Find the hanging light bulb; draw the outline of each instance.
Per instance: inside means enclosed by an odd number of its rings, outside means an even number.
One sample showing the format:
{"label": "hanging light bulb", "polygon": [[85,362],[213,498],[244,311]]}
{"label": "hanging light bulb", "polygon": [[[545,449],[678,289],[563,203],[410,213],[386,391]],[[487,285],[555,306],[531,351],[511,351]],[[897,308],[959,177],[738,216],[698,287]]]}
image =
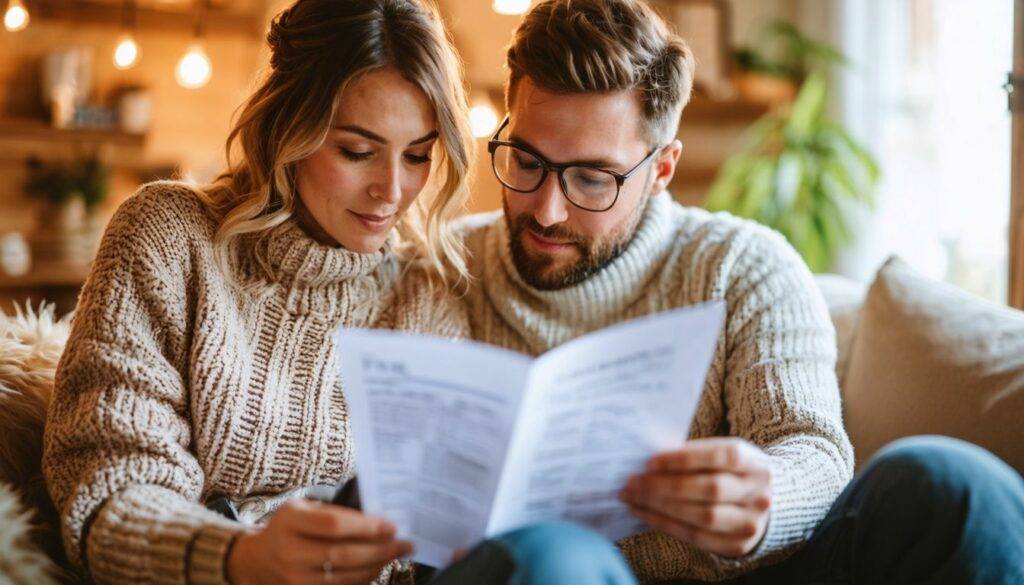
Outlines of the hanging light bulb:
{"label": "hanging light bulb", "polygon": [[4,17],[4,25],[6,29],[11,32],[16,32],[24,29],[28,25],[30,17],[28,12],[21,0],[9,0],[7,8]]}
{"label": "hanging light bulb", "polygon": [[176,79],[179,85],[188,89],[194,89],[206,86],[212,74],[212,65],[201,44],[197,42],[193,44],[183,57],[179,61],[176,68]]}
{"label": "hanging light bulb", "polygon": [[196,14],[195,25],[195,40],[188,50],[179,61],[176,68],[176,79],[179,85],[188,89],[195,89],[205,86],[211,78],[212,72],[212,64],[202,45],[203,31],[202,23],[203,15],[203,10],[206,0],[200,0]]}
{"label": "hanging light bulb", "polygon": [[493,0],[492,6],[495,12],[506,15],[516,15],[523,14],[529,10],[530,4],[530,0]]}
{"label": "hanging light bulb", "polygon": [[135,65],[141,56],[141,51],[133,36],[133,31],[135,27],[135,4],[133,0],[125,0],[122,5],[122,27],[125,31],[116,46],[113,57],[114,63],[116,68],[122,70],[129,69]]}
{"label": "hanging light bulb", "polygon": [[498,116],[494,109],[489,103],[481,102],[471,108],[469,114],[470,124],[471,130],[474,136],[479,138],[490,137],[498,126]]}
{"label": "hanging light bulb", "polygon": [[129,69],[136,64],[140,56],[141,52],[137,44],[131,34],[125,34],[121,39],[117,45],[114,52],[114,63],[117,68],[123,70]]}

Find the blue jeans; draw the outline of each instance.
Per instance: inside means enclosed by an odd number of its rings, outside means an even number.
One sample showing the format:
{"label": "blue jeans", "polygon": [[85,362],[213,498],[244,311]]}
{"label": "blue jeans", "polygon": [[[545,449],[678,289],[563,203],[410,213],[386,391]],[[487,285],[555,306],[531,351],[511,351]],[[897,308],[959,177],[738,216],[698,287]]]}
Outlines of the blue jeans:
{"label": "blue jeans", "polygon": [[467,555],[438,574],[430,581],[430,585],[532,585],[555,584],[580,585],[636,585],[636,580],[622,556],[614,545],[599,535],[578,525],[562,522],[546,522],[513,531],[485,541],[473,548]]}
{"label": "blue jeans", "polygon": [[1024,478],[993,455],[974,445],[946,437],[927,436],[897,440],[878,453],[839,497],[801,552],[780,564],[757,571],[738,582],[754,584],[904,584],[1024,584]]}
{"label": "blue jeans", "polygon": [[[951,438],[929,436],[897,440],[878,453],[844,491],[802,549],[778,565],[762,568],[728,583],[748,585],[919,584],[963,584],[1024,585],[1024,479],[1002,461],[979,447]],[[430,585],[478,584],[636,583],[614,546],[595,534],[573,525],[554,523],[524,529],[480,544],[461,560],[434,578]]]}

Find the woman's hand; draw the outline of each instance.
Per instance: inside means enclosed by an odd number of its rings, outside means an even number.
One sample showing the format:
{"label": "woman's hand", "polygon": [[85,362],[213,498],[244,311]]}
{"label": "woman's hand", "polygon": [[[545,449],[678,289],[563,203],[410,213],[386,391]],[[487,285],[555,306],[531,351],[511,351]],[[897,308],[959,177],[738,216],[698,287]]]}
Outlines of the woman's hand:
{"label": "woman's hand", "polygon": [[412,552],[411,542],[395,540],[395,526],[386,520],[369,516],[349,508],[302,499],[295,499],[286,503],[272,515],[268,523],[258,531],[240,535],[232,548],[227,562],[229,580],[236,585],[272,583],[293,584],[363,584],[371,582],[388,562]]}

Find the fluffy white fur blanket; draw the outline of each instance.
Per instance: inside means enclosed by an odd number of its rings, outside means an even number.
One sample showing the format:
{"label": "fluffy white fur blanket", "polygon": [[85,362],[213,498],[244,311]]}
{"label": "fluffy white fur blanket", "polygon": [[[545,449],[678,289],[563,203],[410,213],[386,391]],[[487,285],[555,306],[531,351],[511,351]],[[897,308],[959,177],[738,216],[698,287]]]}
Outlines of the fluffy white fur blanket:
{"label": "fluffy white fur blanket", "polygon": [[18,494],[10,487],[0,482],[0,585],[52,584],[56,582],[54,576],[56,572],[53,563],[38,547],[32,537],[33,530],[32,513],[22,508]]}
{"label": "fluffy white fur blanket", "polygon": [[63,555],[59,539],[59,525],[40,470],[42,449],[43,426],[54,383],[55,370],[68,336],[70,318],[56,320],[52,306],[41,306],[37,312],[29,306],[23,310],[19,307],[12,316],[0,310],[0,585],[7,583],[53,583],[53,577],[59,574],[50,557],[62,562]]}

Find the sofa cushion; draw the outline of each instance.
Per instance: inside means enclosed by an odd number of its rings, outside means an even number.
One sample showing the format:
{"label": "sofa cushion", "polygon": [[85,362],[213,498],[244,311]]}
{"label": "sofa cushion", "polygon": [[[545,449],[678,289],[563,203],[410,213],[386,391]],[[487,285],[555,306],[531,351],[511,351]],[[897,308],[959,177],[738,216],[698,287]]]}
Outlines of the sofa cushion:
{"label": "sofa cushion", "polygon": [[814,277],[827,306],[835,329],[837,342],[837,356],[836,371],[837,379],[841,388],[845,382],[845,373],[855,334],[858,316],[866,294],[866,286],[856,281],[846,277],[834,274],[818,274]]}
{"label": "sofa cushion", "polygon": [[1019,471],[1024,471],[1024,313],[974,296],[951,285],[923,277],[895,256],[884,264],[870,288],[860,315],[844,386],[845,421],[860,466],[884,444],[906,435],[939,434],[964,439],[989,449]]}

